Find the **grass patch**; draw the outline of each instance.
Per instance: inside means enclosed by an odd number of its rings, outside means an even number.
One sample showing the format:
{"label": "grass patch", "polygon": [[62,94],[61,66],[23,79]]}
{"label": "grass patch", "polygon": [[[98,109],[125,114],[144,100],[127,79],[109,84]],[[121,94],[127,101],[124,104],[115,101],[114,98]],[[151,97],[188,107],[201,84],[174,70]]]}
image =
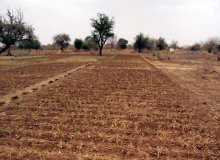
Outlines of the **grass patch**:
{"label": "grass patch", "polygon": [[11,57],[13,58],[9,59],[1,59],[0,62],[1,69],[0,70],[2,70],[14,68],[26,65],[31,64],[42,62],[46,62],[50,60],[52,58],[46,57],[33,57],[29,56],[31,57],[21,58],[16,57],[18,58]]}
{"label": "grass patch", "polygon": [[83,56],[79,55],[81,56],[76,56],[65,58],[60,59],[55,62],[77,62],[75,61],[80,62],[93,62],[100,61],[106,58],[107,57],[102,56],[104,57],[94,56],[81,55]]}

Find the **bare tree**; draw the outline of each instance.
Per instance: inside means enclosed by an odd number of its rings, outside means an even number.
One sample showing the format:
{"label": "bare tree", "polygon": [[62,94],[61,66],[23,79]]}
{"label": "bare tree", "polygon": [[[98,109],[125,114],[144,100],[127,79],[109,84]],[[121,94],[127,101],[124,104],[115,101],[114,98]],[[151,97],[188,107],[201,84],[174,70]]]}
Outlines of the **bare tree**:
{"label": "bare tree", "polygon": [[217,56],[217,60],[220,61],[220,45],[219,45],[215,46],[215,47],[212,52],[213,52],[213,54]]}
{"label": "bare tree", "polygon": [[215,47],[216,49],[216,45],[217,47],[220,43],[220,39],[216,37],[212,37],[214,38],[210,38],[204,43],[204,47],[210,54],[212,52]]}
{"label": "bare tree", "polygon": [[178,47],[178,41],[173,40],[169,46],[169,48],[173,48],[175,51]]}
{"label": "bare tree", "polygon": [[18,42],[31,39],[33,36],[33,28],[29,25],[28,25],[24,22],[23,13],[19,10],[17,10],[17,14],[14,14],[14,12],[10,10],[8,10],[6,16],[0,16],[0,43],[4,44],[3,45],[3,46],[0,50],[0,54],[8,50],[8,55],[11,55],[10,51],[10,47]]}

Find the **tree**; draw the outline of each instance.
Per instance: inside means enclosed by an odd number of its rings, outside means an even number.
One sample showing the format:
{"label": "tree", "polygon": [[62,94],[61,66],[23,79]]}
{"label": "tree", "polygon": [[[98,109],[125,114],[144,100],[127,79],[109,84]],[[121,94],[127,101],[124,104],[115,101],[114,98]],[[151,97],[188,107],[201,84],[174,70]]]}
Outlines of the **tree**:
{"label": "tree", "polygon": [[146,39],[143,33],[138,34],[135,38],[134,48],[136,51],[137,49],[140,54],[143,50],[144,49],[146,48]]}
{"label": "tree", "polygon": [[29,49],[29,51],[32,47],[32,42],[29,40],[25,40],[23,41],[18,44],[18,48],[21,49]]}
{"label": "tree", "polygon": [[216,37],[215,38],[211,38],[206,41],[204,45],[204,47],[210,54],[212,52],[215,47],[216,49],[216,46],[220,45],[220,39]]}
{"label": "tree", "polygon": [[164,38],[160,37],[157,42],[157,47],[159,50],[163,50],[167,49],[168,45]]}
{"label": "tree", "polygon": [[220,61],[220,45],[216,45],[212,50],[212,53],[217,56],[217,60]]}
{"label": "tree", "polygon": [[11,55],[10,51],[10,47],[18,42],[22,42],[20,41],[31,39],[31,38],[33,35],[33,30],[34,30],[31,26],[26,24],[24,21],[23,17],[23,13],[19,10],[17,10],[17,14],[14,14],[14,12],[10,10],[8,10],[6,16],[0,16],[0,43],[4,44],[3,45],[3,46],[0,50],[0,54],[8,50],[8,55]]}
{"label": "tree", "polygon": [[190,47],[190,50],[193,51],[197,51],[201,50],[201,45],[198,43],[196,43]]}
{"label": "tree", "polygon": [[97,19],[91,19],[91,26],[95,29],[92,32],[92,39],[97,43],[99,50],[99,55],[102,56],[102,53],[103,47],[108,39],[109,38],[113,36],[114,34],[113,35],[114,22],[113,18],[111,19],[107,16],[104,14],[99,14],[101,13],[97,14]]}
{"label": "tree", "polygon": [[38,39],[34,39],[33,42],[33,47],[31,47],[37,51],[39,49],[41,49],[41,44],[39,40]]}
{"label": "tree", "polygon": [[75,48],[78,50],[82,49],[83,45],[83,41],[80,39],[75,39],[74,44]]}
{"label": "tree", "polygon": [[96,41],[95,43],[91,36],[87,36],[84,41],[83,44],[82,48],[86,50],[91,50],[92,49],[97,50],[97,46]]}
{"label": "tree", "polygon": [[151,50],[155,56],[156,44],[157,40],[153,38],[150,38],[148,42],[149,48],[149,50]]}
{"label": "tree", "polygon": [[217,50],[217,60],[220,61],[220,44],[219,45],[218,44],[216,48]]}
{"label": "tree", "polygon": [[69,45],[69,43],[71,40],[68,34],[62,33],[64,34],[59,34],[55,36],[54,36],[53,40],[54,42],[53,43],[60,47],[60,48],[63,53],[64,48],[68,47]]}
{"label": "tree", "polygon": [[126,49],[127,47],[128,41],[126,39],[122,38],[121,37],[118,41],[117,46],[118,49]]}
{"label": "tree", "polygon": [[18,48],[23,49],[27,49],[32,50],[30,49],[35,49],[36,51],[41,48],[41,44],[39,40],[38,41],[37,37],[33,36],[33,38],[19,42],[18,43]]}

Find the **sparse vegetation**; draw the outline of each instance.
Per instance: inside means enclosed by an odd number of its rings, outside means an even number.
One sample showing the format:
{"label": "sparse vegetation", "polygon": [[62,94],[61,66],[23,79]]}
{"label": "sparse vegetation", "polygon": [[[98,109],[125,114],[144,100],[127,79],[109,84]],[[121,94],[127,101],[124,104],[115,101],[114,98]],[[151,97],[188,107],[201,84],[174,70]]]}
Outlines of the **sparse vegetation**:
{"label": "sparse vegetation", "polygon": [[198,43],[195,44],[190,47],[191,52],[192,51],[200,51],[201,49],[201,45]]}
{"label": "sparse vegetation", "polygon": [[[220,38],[211,38],[206,41],[183,47],[177,41],[167,42],[169,34],[165,34],[167,39],[160,37],[153,38],[142,33],[137,35],[133,44],[128,44],[125,35],[115,30],[117,34],[124,37],[118,40],[113,31],[116,21],[105,14],[97,14],[97,18],[91,19],[92,33],[84,39],[76,38],[70,46],[71,37],[67,33],[58,34],[53,37],[53,44],[42,45],[34,34],[34,29],[23,20],[23,14],[19,11],[15,14],[9,10],[6,16],[0,16],[0,158],[5,160],[30,159],[130,159],[188,159],[215,160],[220,159],[220,123],[220,64]],[[65,27],[71,27],[72,31],[80,31],[81,33],[71,33],[73,36],[85,33],[65,23]],[[6,58],[5,54],[11,55],[10,51],[14,55]],[[77,22],[85,21],[82,16]],[[56,53],[59,46],[60,51],[65,53]],[[158,26],[156,27],[166,28],[166,25]],[[137,14],[142,18],[142,11]],[[58,14],[66,11],[58,10]],[[118,6],[114,9],[122,8]]]}
{"label": "sparse vegetation", "polygon": [[[187,90],[187,85],[197,86],[202,82],[198,80],[202,74],[194,68],[193,70],[182,70],[186,67],[206,64],[204,59],[195,59],[190,63],[186,57],[184,65],[178,64],[180,53],[176,54],[176,58],[172,62],[156,61],[148,54],[142,54],[148,58],[147,62],[139,55],[124,52],[108,59],[104,59],[114,54],[106,54],[102,57],[92,56],[88,53],[72,54],[49,54],[47,59],[40,59],[35,56],[25,57],[21,60],[10,57],[13,62],[12,68],[5,68],[10,61],[0,61],[1,68],[0,73],[10,81],[10,87],[2,78],[0,85],[5,87],[0,92],[3,96],[14,89],[22,90],[30,85],[35,85],[31,89],[31,93],[26,91],[20,92],[23,96],[17,95],[9,96],[14,101],[7,103],[8,107],[2,102],[0,120],[4,124],[0,126],[0,151],[7,148],[1,155],[4,159],[22,159],[24,156],[29,159],[36,159],[38,154],[43,154],[45,159],[63,157],[70,159],[74,157],[80,158],[87,154],[87,158],[93,159],[94,156],[102,155],[101,158],[111,159],[113,155],[121,159],[139,159],[147,157],[152,159],[172,157],[185,159],[190,158],[218,158],[218,134],[217,121],[212,115],[219,115],[209,110],[194,97],[196,95],[191,91],[198,91],[198,89]],[[73,73],[67,72],[80,66],[97,61],[101,63],[95,63]],[[206,89],[207,83],[215,85],[219,82],[213,78],[209,81],[204,81]],[[29,150],[40,149],[32,154],[27,154],[27,145]],[[184,81],[178,82],[179,78],[193,81],[188,84]],[[202,103],[207,95],[207,88],[205,93],[202,97]],[[15,149],[19,143],[19,156]],[[43,79],[47,82],[37,86]],[[209,76],[218,74],[210,72]],[[209,90],[209,96],[214,93]],[[13,126],[22,126],[20,129]],[[170,69],[173,64],[175,69]],[[54,78],[46,79],[54,75]],[[161,67],[156,69],[155,65]],[[162,64],[166,64],[163,69]]]}
{"label": "sparse vegetation", "polygon": [[220,46],[220,39],[218,38],[210,38],[205,42],[204,47],[210,54],[219,44]]}

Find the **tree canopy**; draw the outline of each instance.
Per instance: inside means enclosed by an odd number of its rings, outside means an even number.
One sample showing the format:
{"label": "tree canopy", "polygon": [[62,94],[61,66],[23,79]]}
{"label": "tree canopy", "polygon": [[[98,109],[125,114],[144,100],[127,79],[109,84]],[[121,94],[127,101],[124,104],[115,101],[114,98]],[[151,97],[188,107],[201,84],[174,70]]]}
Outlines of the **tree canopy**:
{"label": "tree canopy", "polygon": [[97,46],[96,41],[95,43],[91,36],[87,36],[84,41],[83,43],[83,47],[82,48],[86,50],[91,50],[92,49],[97,50]]}
{"label": "tree canopy", "polygon": [[113,36],[114,34],[113,35],[114,22],[113,18],[111,19],[107,16],[104,14],[99,13],[98,15],[97,13],[97,18],[95,19],[91,19],[91,26],[92,26],[94,30],[92,32],[92,39],[93,39],[95,43],[97,43],[99,50],[99,55],[102,56],[102,53],[103,47],[108,39],[109,38]]}
{"label": "tree canopy", "polygon": [[164,38],[160,37],[157,41],[157,45],[156,43],[158,49],[161,50],[167,49],[168,45]]}
{"label": "tree canopy", "polygon": [[60,47],[61,51],[65,50],[63,49],[69,46],[71,40],[68,34],[62,33],[63,34],[59,34],[53,37],[55,38],[53,38],[54,44],[55,44]]}
{"label": "tree canopy", "polygon": [[2,43],[4,45],[2,49],[0,49],[0,54],[8,50],[8,54],[11,55],[10,50],[9,50],[11,46],[16,44],[18,42],[22,42],[20,41],[31,39],[33,36],[33,30],[32,26],[26,24],[25,20],[24,22],[23,13],[19,10],[18,9],[16,15],[13,11],[9,10],[8,9],[6,16],[0,16],[0,43]]}
{"label": "tree canopy", "polygon": [[83,45],[83,40],[79,39],[75,39],[74,44],[75,48],[78,50],[82,49]]}
{"label": "tree canopy", "polygon": [[137,49],[140,54],[143,50],[144,49],[146,48],[146,39],[143,33],[138,34],[135,38],[134,48],[136,51]]}
{"label": "tree canopy", "polygon": [[126,39],[122,38],[121,37],[118,41],[117,46],[118,49],[126,49],[127,47],[128,41]]}
{"label": "tree canopy", "polygon": [[33,49],[37,50],[41,48],[41,44],[39,40],[38,41],[37,37],[33,37],[33,38],[26,40],[24,40],[20,42],[18,42],[18,48],[23,49],[30,49],[28,50]]}

